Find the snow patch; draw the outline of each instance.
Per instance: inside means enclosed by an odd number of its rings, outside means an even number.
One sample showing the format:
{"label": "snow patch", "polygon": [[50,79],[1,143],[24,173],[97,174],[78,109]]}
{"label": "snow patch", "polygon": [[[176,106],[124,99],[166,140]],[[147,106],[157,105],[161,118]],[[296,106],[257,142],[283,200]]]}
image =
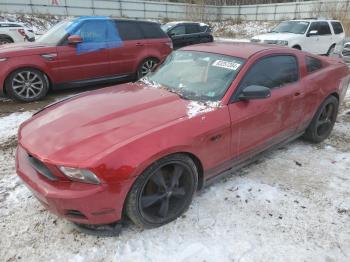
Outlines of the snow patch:
{"label": "snow patch", "polygon": [[202,113],[210,112],[214,110],[219,107],[221,107],[221,103],[218,101],[214,102],[210,101],[203,102],[197,101],[192,101],[188,104],[187,109],[187,116],[190,118],[194,117],[199,114]]}
{"label": "snow patch", "polygon": [[147,87],[152,88],[161,88],[162,86],[158,83],[154,81],[149,80],[147,77],[144,77],[142,78],[138,81],[146,85],[146,89]]}
{"label": "snow patch", "polygon": [[24,112],[22,113],[14,113],[7,116],[3,117],[0,118],[0,142],[4,141],[11,137],[11,136],[16,135],[18,129],[21,123],[28,119],[32,116],[32,112]]}

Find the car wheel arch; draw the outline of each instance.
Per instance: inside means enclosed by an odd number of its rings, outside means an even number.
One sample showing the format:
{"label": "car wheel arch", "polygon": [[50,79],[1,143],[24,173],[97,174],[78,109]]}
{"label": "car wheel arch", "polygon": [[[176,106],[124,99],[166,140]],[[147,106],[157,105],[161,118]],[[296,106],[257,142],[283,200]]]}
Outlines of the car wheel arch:
{"label": "car wheel arch", "polygon": [[204,184],[204,170],[202,162],[199,156],[189,150],[182,150],[176,149],[178,150],[168,150],[161,152],[158,153],[148,158],[141,164],[139,166],[133,173],[134,174],[130,177],[137,177],[142,174],[145,170],[155,162],[166,157],[168,157],[172,155],[179,154],[185,155],[191,158],[191,159],[195,164],[197,168],[198,176],[198,188],[196,189],[201,189]]}
{"label": "car wheel arch", "polygon": [[[3,86],[5,86],[5,85],[12,73],[18,70],[24,69],[34,69],[40,71],[45,77],[47,81],[50,90],[51,88],[53,83],[52,82],[50,75],[46,72],[40,67],[33,65],[35,66],[29,65],[31,66],[21,66],[11,69],[6,76],[4,80]],[[6,88],[4,88],[4,91],[6,95]]]}
{"label": "car wheel arch", "polygon": [[198,183],[197,190],[199,190],[203,187],[204,183],[204,171],[202,161],[193,153],[187,151],[183,151],[179,150],[181,151],[174,151],[170,153],[165,154],[161,154],[161,155],[157,154],[156,157],[151,157],[147,163],[147,164],[142,165],[141,163],[142,168],[138,169],[133,175],[133,179],[134,179],[129,188],[127,191],[124,203],[123,202],[122,217],[127,217],[126,212],[126,200],[134,184],[139,176],[151,166],[156,162],[164,158],[174,155],[184,155],[189,157],[194,163],[197,169],[198,175]]}
{"label": "car wheel arch", "polygon": [[292,47],[292,48],[300,50],[302,50],[302,47],[298,44],[294,44]]}
{"label": "car wheel arch", "polygon": [[0,38],[6,38],[12,41],[12,43],[14,43],[14,39],[10,36],[5,34],[0,34]]}
{"label": "car wheel arch", "polygon": [[327,95],[327,99],[329,96],[333,96],[339,101],[340,98],[338,93],[336,92],[332,92],[328,97]]}

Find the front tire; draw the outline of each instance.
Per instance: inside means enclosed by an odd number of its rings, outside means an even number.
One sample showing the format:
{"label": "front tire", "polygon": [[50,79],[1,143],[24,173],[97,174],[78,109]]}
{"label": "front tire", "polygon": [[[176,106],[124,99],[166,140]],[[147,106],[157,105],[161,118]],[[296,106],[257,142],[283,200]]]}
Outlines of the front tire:
{"label": "front tire", "polygon": [[338,114],[339,102],[337,98],[333,96],[329,96],[321,105],[315,115],[305,133],[304,138],[309,141],[315,143],[319,143],[328,138],[333,128]]}
{"label": "front tire", "polygon": [[9,37],[4,36],[0,36],[0,45],[6,44],[13,43],[13,40]]}
{"label": "front tire", "polygon": [[11,73],[7,79],[5,85],[6,91],[9,97],[15,100],[22,102],[30,102],[39,100],[46,96],[49,88],[49,83],[47,77],[43,73],[38,70],[30,68],[22,68],[24,69],[19,69]]}
{"label": "front tire", "polygon": [[130,191],[126,201],[125,211],[129,218],[137,225],[142,228],[153,228],[161,226],[174,220],[186,211],[191,203],[198,184],[198,174],[196,166],[190,157],[180,154],[174,154],[161,159],[154,163],[139,176]]}

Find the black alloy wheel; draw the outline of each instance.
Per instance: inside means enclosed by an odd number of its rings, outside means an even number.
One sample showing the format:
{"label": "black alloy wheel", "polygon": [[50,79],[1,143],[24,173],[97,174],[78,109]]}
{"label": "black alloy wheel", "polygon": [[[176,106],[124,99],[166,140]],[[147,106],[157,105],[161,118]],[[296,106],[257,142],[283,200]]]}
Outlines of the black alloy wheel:
{"label": "black alloy wheel", "polygon": [[154,164],[139,177],[133,186],[127,201],[126,210],[129,217],[135,224],[145,228],[151,228],[160,226],[169,222],[177,218],[189,207],[198,184],[197,170],[195,165],[189,157],[181,155],[172,155],[161,160]]}
{"label": "black alloy wheel", "polygon": [[338,99],[333,96],[329,96],[321,105],[318,110],[306,131],[304,137],[309,141],[317,143],[321,142],[327,138],[330,134],[334,126],[337,117],[339,105]]}

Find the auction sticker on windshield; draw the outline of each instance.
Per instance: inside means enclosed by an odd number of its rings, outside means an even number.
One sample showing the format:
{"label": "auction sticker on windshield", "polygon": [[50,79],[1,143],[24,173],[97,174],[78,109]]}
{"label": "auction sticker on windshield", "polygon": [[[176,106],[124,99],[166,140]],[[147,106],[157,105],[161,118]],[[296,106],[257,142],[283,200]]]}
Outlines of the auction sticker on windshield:
{"label": "auction sticker on windshield", "polygon": [[231,62],[222,60],[217,60],[211,65],[214,66],[224,68],[231,70],[232,70],[236,71],[240,66],[241,64],[235,62]]}

